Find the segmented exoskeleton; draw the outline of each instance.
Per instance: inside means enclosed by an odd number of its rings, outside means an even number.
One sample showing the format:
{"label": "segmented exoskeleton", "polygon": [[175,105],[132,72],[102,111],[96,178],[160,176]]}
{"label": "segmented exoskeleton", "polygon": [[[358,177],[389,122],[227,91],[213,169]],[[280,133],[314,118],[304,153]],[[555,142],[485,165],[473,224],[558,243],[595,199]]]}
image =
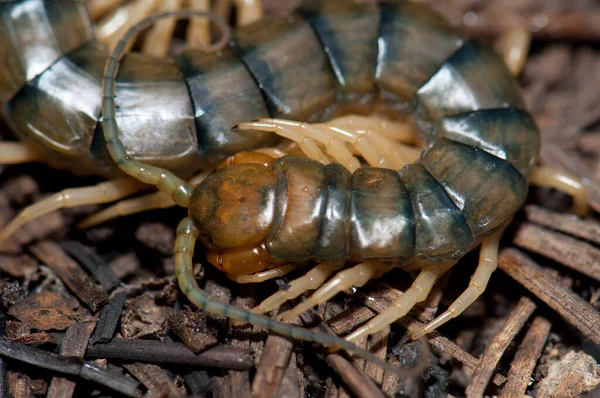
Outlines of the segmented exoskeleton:
{"label": "segmented exoskeleton", "polygon": [[[374,359],[348,342],[284,324],[209,299],[193,278],[191,263],[197,237],[207,245],[211,262],[231,274],[246,274],[313,260],[323,262],[317,268],[324,279],[347,262],[359,264],[338,274],[318,295],[318,300],[353,284],[357,286],[395,267],[422,271],[413,285],[394,306],[348,337],[349,341],[377,330],[405,314],[417,302],[424,299],[437,279],[467,252],[503,226],[522,205],[526,197],[529,173],[537,160],[540,134],[524,107],[516,83],[498,55],[478,42],[468,40],[425,6],[404,1],[381,5],[309,1],[288,18],[268,17],[259,22],[236,30],[230,45],[214,55],[188,50],[171,63],[127,54],[119,67],[129,39],[160,17],[153,18],[133,28],[118,45],[107,66],[104,80],[102,129],[96,127],[99,113],[98,64],[107,58],[90,39],[89,25],[78,2],[67,2],[69,8],[53,10],[51,1],[43,3],[49,19],[73,15],[85,39],[59,46],[54,59],[30,74],[28,61],[11,70],[5,92],[8,120],[22,138],[35,138],[42,146],[58,148],[63,159],[76,159],[97,172],[105,169],[104,143],[119,168],[144,183],[154,185],[180,205],[189,208],[189,216],[178,225],[175,257],[177,277],[183,292],[200,308],[259,325],[297,338],[342,346]],[[265,136],[231,128],[247,120],[269,117],[321,122],[346,105],[365,104],[376,97],[400,112],[410,113],[428,147],[419,160],[399,170],[363,166],[352,173],[338,163],[324,165],[312,159],[287,156],[277,160],[247,157],[250,162],[225,166],[195,187],[160,167],[191,172],[201,163],[200,154],[221,156],[246,146],[255,147]],[[33,119],[68,135],[52,137],[39,127],[23,122],[25,113],[39,106],[40,114],[59,109],[63,114],[57,119],[38,117]],[[480,294],[494,267],[479,267],[473,287],[462,300],[471,302]],[[73,101],[73,81],[86,82],[98,96],[92,102]],[[57,95],[56,87],[70,87],[64,101],[31,100]],[[327,146],[333,158],[343,163],[345,145],[335,148]],[[58,38],[66,34],[54,22],[45,25]],[[31,0],[1,4],[5,8],[42,2]],[[316,303],[311,299],[291,313]],[[497,233],[486,247],[497,246]],[[439,317],[425,332],[440,326]],[[443,320],[456,315],[451,308]],[[155,160],[153,167],[139,161]],[[141,67],[141,75],[132,73]]]}

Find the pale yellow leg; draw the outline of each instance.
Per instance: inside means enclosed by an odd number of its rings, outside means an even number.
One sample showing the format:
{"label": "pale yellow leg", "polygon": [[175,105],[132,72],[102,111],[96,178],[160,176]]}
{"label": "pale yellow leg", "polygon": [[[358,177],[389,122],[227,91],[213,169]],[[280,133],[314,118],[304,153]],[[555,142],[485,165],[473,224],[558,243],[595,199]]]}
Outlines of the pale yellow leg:
{"label": "pale yellow leg", "polygon": [[[171,41],[177,20],[173,18],[168,19],[160,20],[150,29],[144,40],[142,47],[142,52],[148,54],[159,57],[163,57],[167,56],[171,43]],[[181,9],[183,0],[160,0],[160,3],[157,12],[163,12],[176,11]]]}
{"label": "pale yellow leg", "polygon": [[[113,13],[105,17],[97,24],[96,31],[98,39],[112,51],[126,31],[138,22],[152,14],[158,5],[158,0],[135,0],[119,8]],[[131,43],[125,48],[130,48]]]}
{"label": "pale yellow leg", "polygon": [[370,128],[363,129],[367,126],[381,124],[377,119],[371,120],[357,116],[339,118],[324,124],[311,124],[279,119],[262,119],[256,122],[240,124],[240,128],[272,132],[298,143],[306,156],[326,164],[328,160],[325,154],[321,151],[320,146],[325,146],[327,154],[353,172],[360,166],[359,160],[353,155],[348,146],[354,148],[371,166],[395,169],[400,169],[405,165],[418,159],[421,153],[419,149],[399,143]]}
{"label": "pale yellow leg", "polygon": [[0,142],[0,164],[17,164],[40,161],[43,161],[43,155],[33,146],[24,142]]}
{"label": "pale yellow leg", "polygon": [[494,47],[497,53],[501,55],[510,72],[515,76],[519,75],[524,67],[528,54],[531,42],[531,32],[525,26],[511,29],[498,38],[494,44]]}
{"label": "pale yellow leg", "polygon": [[573,197],[573,212],[578,216],[583,217],[587,214],[589,209],[588,200],[588,196],[586,188],[581,179],[573,175],[548,167],[539,166],[534,168],[529,177],[530,184],[543,187],[552,188],[565,192]]}
{"label": "pale yellow leg", "polygon": [[18,229],[26,223],[55,210],[83,205],[105,203],[117,200],[130,195],[147,186],[132,178],[127,177],[103,182],[94,186],[69,189],[64,190],[23,209],[16,218],[11,221],[0,233],[0,242],[11,236]]}
{"label": "pale yellow leg", "polygon": [[237,9],[237,26],[243,26],[248,25],[252,23],[261,19],[264,13],[261,0],[235,0],[235,4]]}
{"label": "pale yellow leg", "polygon": [[284,303],[297,297],[309,290],[313,290],[322,285],[324,281],[336,271],[340,270],[344,266],[344,262],[323,262],[312,269],[303,276],[290,282],[288,288],[275,293],[263,301],[256,307],[251,310],[255,313],[266,313],[278,307]]}
{"label": "pale yellow leg", "polygon": [[414,334],[412,338],[417,339],[424,335],[429,333],[459,315],[475,301],[484,291],[493,272],[496,270],[498,262],[498,253],[500,241],[505,227],[501,227],[500,229],[483,240],[481,246],[478,266],[467,288],[449,307],[445,312],[426,325],[423,330]]}
{"label": "pale yellow leg", "polygon": [[[77,228],[85,229],[105,222],[109,220],[124,216],[152,210],[168,208],[177,206],[170,195],[160,191],[130,199],[120,201],[113,205],[102,210],[101,211],[86,218],[77,224]],[[204,172],[190,179],[191,185],[198,185],[210,172]]]}
{"label": "pale yellow leg", "polygon": [[103,15],[119,6],[125,0],[90,0],[86,2],[87,9],[91,20],[94,21]]}
{"label": "pale yellow leg", "polygon": [[403,122],[393,121],[384,118],[372,116],[350,115],[346,115],[333,119],[325,124],[331,127],[337,127],[345,130],[356,131],[364,131],[371,130],[376,131],[382,135],[397,142],[408,144],[417,144],[419,140],[418,133],[416,127],[410,118]]}
{"label": "pale yellow leg", "polygon": [[267,280],[284,276],[290,272],[299,268],[298,265],[285,264],[275,268],[259,272],[249,275],[237,275],[225,274],[229,279],[238,283],[244,284],[251,283],[259,283]]}
{"label": "pale yellow leg", "polygon": [[422,301],[427,298],[436,281],[451,267],[451,264],[443,263],[445,264],[432,264],[424,266],[420,273],[412,285],[402,296],[392,303],[390,307],[370,320],[363,326],[359,328],[345,338],[348,341],[355,341],[363,337],[377,332],[404,316],[413,308],[415,304]]}
{"label": "pale yellow leg", "polygon": [[311,308],[317,305],[325,302],[333,297],[341,291],[354,287],[361,287],[369,281],[377,278],[394,267],[382,263],[378,261],[368,261],[337,273],[333,278],[319,288],[312,296],[289,311],[283,317],[284,321],[290,320]]}
{"label": "pale yellow leg", "polygon": [[[193,18],[189,22],[186,38],[186,41],[189,47],[208,46],[211,42],[210,20],[203,18]],[[189,0],[189,7],[192,9],[203,12],[210,12],[210,0]]]}
{"label": "pale yellow leg", "polygon": [[271,157],[275,159],[278,159],[282,157],[287,155],[287,153],[281,149],[277,148],[269,147],[271,148],[261,148],[254,150],[255,152],[262,153]]}

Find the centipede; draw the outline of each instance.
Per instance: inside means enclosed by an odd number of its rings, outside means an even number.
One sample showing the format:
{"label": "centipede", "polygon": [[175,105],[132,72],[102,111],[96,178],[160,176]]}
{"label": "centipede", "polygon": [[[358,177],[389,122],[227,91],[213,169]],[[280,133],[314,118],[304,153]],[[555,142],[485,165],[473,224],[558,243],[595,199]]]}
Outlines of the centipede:
{"label": "centipede", "polygon": [[[142,209],[179,205],[189,212],[176,229],[175,270],[181,291],[200,309],[271,330],[280,334],[354,352],[390,370],[397,370],[352,342],[391,324],[428,296],[435,283],[467,253],[481,245],[479,265],[467,289],[444,313],[413,334],[415,339],[429,333],[462,312],[481,295],[495,268],[501,233],[525,201],[530,184],[560,188],[574,195],[578,215],[586,212],[584,187],[576,178],[536,166],[540,144],[538,128],[526,109],[513,75],[498,52],[466,36],[425,5],[408,1],[365,3],[346,1],[307,1],[286,17],[270,15],[236,28],[225,45],[213,52],[188,48],[171,59],[128,52],[132,39],[158,22],[178,19],[195,20],[215,17],[197,10],[169,11],[146,18],[127,31],[109,50],[96,40],[85,4],[78,1],[19,0],[0,3],[2,19],[0,92],[4,119],[23,143],[15,153],[19,160],[43,159],[52,166],[112,178],[96,186],[66,190],[23,210],[0,234],[4,240],[25,223],[58,208],[120,200],[151,185],[160,192],[118,204],[81,223],[84,227]],[[390,307],[344,338],[317,333],[261,315],[313,289],[312,295],[284,315],[286,321],[352,287],[359,287],[395,268],[419,272],[411,287]],[[197,240],[205,247],[207,261],[237,282],[258,282],[285,274],[310,262],[318,265],[249,311],[213,300],[198,286],[191,266]],[[411,123],[342,114],[344,109],[366,108],[375,103]],[[275,134],[291,141],[302,157],[271,146]],[[187,180],[201,169],[209,170],[195,179]],[[404,144],[418,142],[423,147],[417,150]]]}

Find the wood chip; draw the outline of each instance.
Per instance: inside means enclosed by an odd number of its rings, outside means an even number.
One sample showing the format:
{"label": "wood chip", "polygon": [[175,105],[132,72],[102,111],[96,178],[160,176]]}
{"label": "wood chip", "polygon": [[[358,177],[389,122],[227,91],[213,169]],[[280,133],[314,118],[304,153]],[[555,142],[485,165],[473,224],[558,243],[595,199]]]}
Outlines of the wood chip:
{"label": "wood chip", "polygon": [[[61,345],[60,353],[62,356],[83,359],[88,343],[89,338],[96,324],[95,322],[82,322],[72,324],[67,330],[65,337]],[[48,390],[47,398],[68,398],[73,396],[76,384],[75,382],[62,377],[53,377]]]}
{"label": "wood chip", "polygon": [[[589,355],[583,352],[571,351],[557,361],[552,363],[549,367],[547,376],[539,382],[536,391],[536,396],[552,398],[573,397],[582,396],[582,394],[593,389],[600,384],[600,365]],[[588,397],[595,397],[598,395],[595,394]]]}
{"label": "wood chip", "polygon": [[261,357],[257,367],[257,371],[252,386],[252,393],[254,397],[263,398],[267,398],[274,397],[279,388],[290,359],[294,344],[290,339],[273,334],[268,337]]}
{"label": "wood chip", "polygon": [[499,259],[499,268],[521,284],[554,310],[592,342],[600,345],[600,331],[598,327],[600,323],[600,313],[592,306],[570,290],[562,286],[542,267],[537,264],[518,250],[509,248],[501,251]]}
{"label": "wood chip", "polygon": [[508,346],[522,328],[537,306],[529,298],[523,297],[519,301],[516,308],[507,319],[503,327],[494,338],[481,358],[479,364],[475,370],[470,384],[466,390],[467,397],[482,397],[489,381],[501,357]]}
{"label": "wood chip", "polygon": [[160,396],[171,397],[173,398],[186,396],[186,392],[185,389],[178,388],[174,383],[174,381],[159,367],[155,365],[138,363],[131,364],[126,364],[122,366],[136,377],[148,390],[148,396]]}
{"label": "wood chip", "polygon": [[189,310],[182,311],[170,314],[167,320],[168,326],[190,350],[197,353],[205,350],[217,344],[218,340],[213,331],[208,329],[206,325],[206,313],[202,312],[196,312]]}
{"label": "wood chip", "polygon": [[63,330],[70,326],[74,321],[75,313],[63,298],[53,293],[44,291],[38,295],[30,296],[18,302],[9,309],[8,313],[21,321],[28,326],[35,329],[44,331],[49,330]]}
{"label": "wood chip", "polygon": [[518,229],[512,241],[518,246],[542,255],[567,266],[600,282],[600,250],[587,243],[557,232],[551,231],[533,224],[528,223],[524,223]]}
{"label": "wood chip", "polygon": [[15,277],[19,278],[23,278],[27,277],[39,268],[39,262],[32,257],[26,254],[20,254],[18,255],[0,255],[0,269],[5,272]]}
{"label": "wood chip", "polygon": [[550,332],[551,325],[549,321],[539,316],[534,319],[521,344],[511,364],[507,377],[507,382],[502,391],[501,398],[519,397],[524,395],[531,379],[531,376]]}
{"label": "wood chip", "polygon": [[69,288],[84,303],[94,312],[98,311],[104,304],[108,300],[108,296],[104,288],[96,283],[83,271],[79,265],[65,253],[63,249],[54,242],[44,241],[35,245],[30,248],[34,255],[44,263],[50,267]]}

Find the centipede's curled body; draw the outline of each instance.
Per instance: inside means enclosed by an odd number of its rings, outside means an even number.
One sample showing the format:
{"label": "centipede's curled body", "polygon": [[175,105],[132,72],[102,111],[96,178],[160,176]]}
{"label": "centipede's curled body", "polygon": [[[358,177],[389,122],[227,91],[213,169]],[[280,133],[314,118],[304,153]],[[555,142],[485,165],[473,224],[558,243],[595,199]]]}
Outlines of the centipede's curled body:
{"label": "centipede's curled body", "polygon": [[[379,95],[397,106],[410,110],[428,147],[419,161],[400,170],[363,167],[351,174],[337,164],[324,165],[305,158],[285,157],[268,166],[232,166],[218,171],[195,189],[190,208],[190,216],[209,243],[224,249],[262,243],[265,254],[276,260],[288,262],[347,260],[354,262],[375,259],[390,262],[407,269],[425,264],[458,259],[501,225],[521,207],[527,194],[527,176],[538,158],[539,136],[536,125],[524,108],[517,84],[498,55],[475,41],[468,41],[425,7],[407,2],[390,5],[357,5],[343,9],[334,3],[311,3],[304,6],[295,17],[293,23],[272,19],[237,32],[235,46],[263,91],[271,114],[303,120],[316,115],[315,110],[329,109],[337,98],[339,103],[352,101],[365,95]],[[297,42],[306,47],[314,46],[313,56],[301,63],[293,51],[286,57],[274,57],[271,53],[281,54],[277,47]],[[234,213],[245,221],[232,222]],[[284,82],[302,82],[292,87]]]}

